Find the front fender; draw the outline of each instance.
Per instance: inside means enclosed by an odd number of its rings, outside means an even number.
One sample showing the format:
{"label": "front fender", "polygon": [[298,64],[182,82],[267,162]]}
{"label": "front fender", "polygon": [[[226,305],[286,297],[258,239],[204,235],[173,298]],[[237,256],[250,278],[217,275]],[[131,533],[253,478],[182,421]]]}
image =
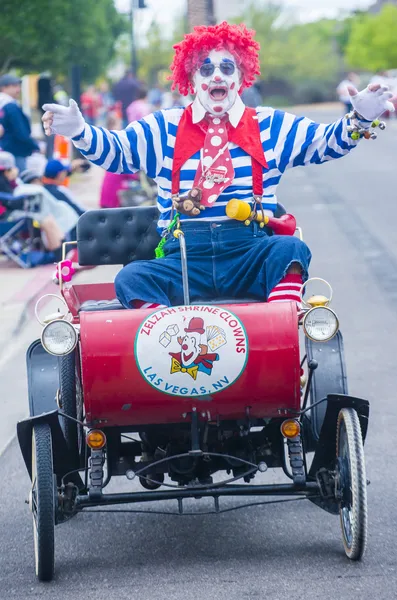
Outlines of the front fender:
{"label": "front fender", "polygon": [[338,414],[341,409],[350,407],[356,409],[360,422],[363,444],[366,438],[368,426],[369,412],[369,402],[363,399],[341,394],[329,394],[325,402],[326,408],[325,414],[321,429],[320,435],[316,445],[314,457],[310,468],[309,475],[310,479],[315,479],[317,473],[322,467],[331,470],[334,468],[336,455],[336,437]]}
{"label": "front fender", "polygon": [[59,388],[59,373],[58,358],[48,353],[43,347],[40,340],[35,340],[28,349],[26,354],[28,383],[29,413],[31,417],[52,411],[57,409],[56,396],[57,389]]}
{"label": "front fender", "polygon": [[[49,424],[51,428],[53,449],[54,473],[61,478],[75,467],[69,459],[69,453],[59,420],[56,396],[59,385],[59,362],[57,357],[46,352],[42,345],[40,340],[35,340],[28,349],[26,354],[28,385],[29,413],[30,417],[17,424],[17,436],[26,467],[31,478],[32,450],[32,429],[35,424],[45,422]],[[67,477],[67,481],[72,481],[81,488],[82,483],[79,475],[75,473]]]}
{"label": "front fender", "polygon": [[73,463],[69,458],[69,451],[59,421],[58,410],[53,411],[34,416],[17,423],[17,436],[23,458],[30,477],[32,477],[32,431],[34,426],[42,423],[46,423],[50,426],[51,430],[53,457],[53,465],[54,473],[58,479],[63,477],[67,474],[69,475],[65,479],[65,483],[72,482],[81,489],[84,487],[81,479],[78,473],[72,472],[74,468]]}

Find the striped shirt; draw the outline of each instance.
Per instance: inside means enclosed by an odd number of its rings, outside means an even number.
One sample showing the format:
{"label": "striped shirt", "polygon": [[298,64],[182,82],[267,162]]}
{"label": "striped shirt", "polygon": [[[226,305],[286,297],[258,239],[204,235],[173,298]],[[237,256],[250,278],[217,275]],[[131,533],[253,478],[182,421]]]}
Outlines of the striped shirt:
{"label": "striped shirt", "polygon": [[[184,108],[173,108],[156,112],[132,123],[124,131],[112,131],[87,125],[81,136],[73,139],[73,143],[87,159],[108,171],[116,173],[133,173],[141,169],[158,184],[158,208],[160,212],[158,226],[161,232],[169,223],[171,214],[171,177],[177,128],[183,113]],[[350,121],[344,118],[330,124],[318,124],[309,119],[267,107],[258,107],[257,112],[261,142],[269,168],[263,168],[263,209],[272,216],[277,204],[276,190],[282,175],[287,168],[309,164],[318,164],[341,157],[357,145],[347,130]],[[225,209],[229,200],[236,199],[253,202],[251,157],[234,143],[228,142],[235,174],[232,184],[224,190],[213,205],[200,212],[193,220],[220,221],[228,219]],[[200,152],[195,152],[181,168],[180,185],[181,196],[191,190],[200,161]],[[182,214],[181,218],[190,219]]]}

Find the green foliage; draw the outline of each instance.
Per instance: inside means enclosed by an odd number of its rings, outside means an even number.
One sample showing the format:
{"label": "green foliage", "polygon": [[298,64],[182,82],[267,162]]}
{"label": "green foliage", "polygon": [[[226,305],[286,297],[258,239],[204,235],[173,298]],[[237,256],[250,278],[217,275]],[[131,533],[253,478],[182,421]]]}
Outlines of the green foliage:
{"label": "green foliage", "polygon": [[362,14],[355,19],[353,23],[349,40],[346,49],[346,58],[349,64],[353,68],[362,68],[367,70],[378,71],[397,67],[397,7],[391,4],[386,4],[378,14]]}
{"label": "green foliage", "polygon": [[145,46],[138,49],[138,76],[151,84],[155,84],[158,73],[163,71],[169,73],[169,68],[174,54],[173,45],[181,40],[186,32],[186,24],[184,19],[180,19],[176,23],[173,31],[169,32],[162,29],[161,25],[155,21],[152,22],[145,39]]}
{"label": "green foliage", "polygon": [[112,56],[116,38],[129,26],[124,17],[116,11],[113,0],[43,0],[18,0],[2,0],[2,15],[0,21],[0,71],[5,71],[12,67],[18,67],[25,71],[38,71],[49,70],[56,74],[67,74],[72,64],[78,64],[82,67],[83,79],[92,80],[103,72]]}
{"label": "green foliage", "polygon": [[291,99],[299,102],[323,100],[332,97],[339,74],[341,61],[338,37],[338,22],[333,20],[325,19],[310,23],[298,24],[285,18],[282,7],[271,3],[253,4],[241,15],[235,21],[245,23],[256,31],[256,38],[260,44],[261,79],[265,81],[285,81],[292,90]]}
{"label": "green foliage", "polygon": [[243,21],[250,27],[254,28],[256,32],[256,39],[261,43],[260,57],[262,78],[267,79],[271,77],[277,78],[286,77],[293,83],[299,82],[303,79],[328,82],[334,79],[338,64],[334,36],[335,21],[321,20],[312,23],[298,24],[282,23],[282,9],[273,4],[258,7],[253,5],[237,20]]}

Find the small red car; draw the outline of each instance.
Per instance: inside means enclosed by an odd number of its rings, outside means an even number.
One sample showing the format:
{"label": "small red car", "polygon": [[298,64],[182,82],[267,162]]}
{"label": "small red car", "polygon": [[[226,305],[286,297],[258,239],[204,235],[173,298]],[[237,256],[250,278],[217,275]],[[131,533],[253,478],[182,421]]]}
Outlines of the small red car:
{"label": "small red car", "polygon": [[[300,314],[292,302],[269,304],[223,297],[210,303],[144,310],[125,310],[115,298],[113,283],[62,286],[62,294],[67,307],[64,315],[52,316],[44,326],[41,339],[33,342],[27,353],[30,417],[18,424],[18,439],[31,480],[30,507],[33,514],[36,574],[40,580],[51,580],[54,572],[54,527],[78,513],[109,505],[142,503],[163,500],[176,500],[177,514],[184,515],[184,499],[212,497],[215,512],[222,513],[222,497],[233,496],[250,501],[267,503],[262,497],[303,497],[340,518],[344,548],[349,559],[359,560],[364,553],[367,535],[366,480],[363,446],[368,426],[369,402],[348,394],[342,339],[336,315],[329,307],[330,298],[315,295],[307,300]],[[154,206],[90,211],[81,216],[78,225],[78,252],[80,265],[126,264],[132,260],[153,258],[159,238],[156,230],[157,210]],[[140,483],[143,491],[107,493],[106,485],[116,476]],[[287,482],[274,484],[265,471],[275,468],[283,470]]]}

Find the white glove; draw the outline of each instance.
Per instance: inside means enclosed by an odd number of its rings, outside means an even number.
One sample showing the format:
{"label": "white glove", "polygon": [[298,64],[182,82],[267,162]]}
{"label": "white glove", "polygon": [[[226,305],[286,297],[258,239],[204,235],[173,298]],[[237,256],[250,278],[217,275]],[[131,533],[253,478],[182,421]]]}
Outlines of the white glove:
{"label": "white glove", "polygon": [[57,104],[44,104],[42,108],[46,111],[42,118],[44,128],[46,135],[58,134],[67,137],[72,138],[77,136],[83,132],[86,124],[77,104],[73,99],[70,99],[68,107]]}
{"label": "white glove", "polygon": [[348,89],[353,107],[357,112],[361,116],[368,121],[372,121],[380,117],[385,111],[389,111],[393,112],[395,109],[393,104],[389,99],[393,97],[393,93],[389,91],[389,87],[385,85],[376,84],[372,84],[359,93],[354,86],[349,86]]}

